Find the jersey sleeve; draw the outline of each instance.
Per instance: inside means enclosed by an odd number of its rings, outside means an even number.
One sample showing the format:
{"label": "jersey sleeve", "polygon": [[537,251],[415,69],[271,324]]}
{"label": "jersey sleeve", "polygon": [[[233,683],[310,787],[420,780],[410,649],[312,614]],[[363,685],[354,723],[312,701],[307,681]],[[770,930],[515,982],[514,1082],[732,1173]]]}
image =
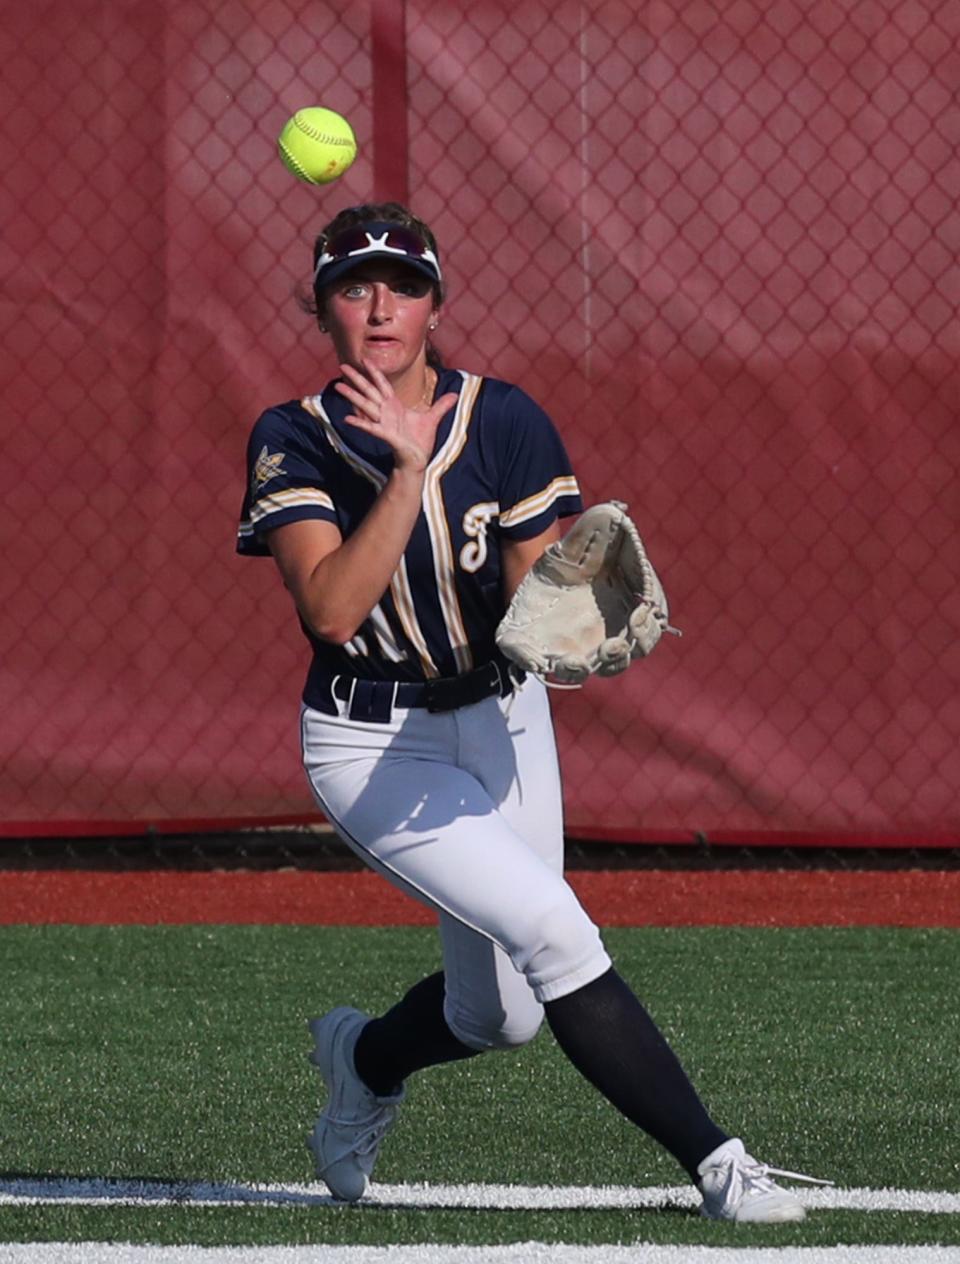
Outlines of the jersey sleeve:
{"label": "jersey sleeve", "polygon": [[274,528],[304,519],[319,519],[336,523],[337,516],[333,497],[328,489],[322,443],[314,427],[298,417],[299,405],[280,405],[263,413],[253,427],[247,447],[247,486],[241,509],[236,551],[242,555],[263,556],[270,554],[265,535]]}
{"label": "jersey sleeve", "polygon": [[546,413],[520,388],[514,386],[507,389],[503,402],[503,421],[500,456],[501,464],[499,525],[501,533],[506,539],[525,540],[541,534],[557,519],[581,513],[582,505],[579,486],[560,435]]}

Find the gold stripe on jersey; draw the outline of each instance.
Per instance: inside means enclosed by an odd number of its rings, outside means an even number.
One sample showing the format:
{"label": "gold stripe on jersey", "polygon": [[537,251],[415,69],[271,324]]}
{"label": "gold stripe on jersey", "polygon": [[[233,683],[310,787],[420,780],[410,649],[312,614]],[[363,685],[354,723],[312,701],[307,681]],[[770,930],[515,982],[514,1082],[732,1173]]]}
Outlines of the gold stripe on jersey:
{"label": "gold stripe on jersey", "polygon": [[316,488],[291,488],[273,492],[259,498],[251,506],[249,520],[252,529],[272,514],[281,512],[292,507],[307,505],[316,505],[334,511],[333,499],[326,493]]}
{"label": "gold stripe on jersey", "polygon": [[[401,556],[400,562],[390,582],[390,591],[404,632],[417,652],[423,672],[428,677],[439,677],[439,671],[433,660],[417,618],[408,576],[405,557]],[[302,398],[301,403],[305,410],[318,421],[330,445],[352,470],[372,483],[379,493],[386,482],[386,477],[357,454],[351,451],[339,436],[321,404],[318,396]]]}
{"label": "gold stripe on jersey", "polygon": [[317,489],[289,489],[262,497],[252,505],[248,517],[240,520],[238,535],[245,539],[255,535],[259,524],[273,513],[280,512],[293,506],[310,504],[333,509],[333,503],[329,496]]}
{"label": "gold stripe on jersey", "polygon": [[422,669],[427,677],[438,677],[440,673],[431,656],[417,618],[408,576],[405,559],[403,557],[391,580],[390,587],[392,597],[405,634],[414,646],[420,659]]}
{"label": "gold stripe on jersey", "polygon": [[575,475],[557,477],[544,489],[535,495],[519,502],[506,512],[501,514],[499,521],[501,527],[515,526],[534,518],[545,511],[561,497],[579,495],[579,488]]}
{"label": "gold stripe on jersey", "polygon": [[469,671],[474,666],[455,583],[455,557],[440,484],[442,477],[458,459],[466,443],[471,418],[482,381],[478,376],[465,373],[451,431],[441,449],[427,467],[423,495],[423,504],[432,547],[438,596],[447,635],[459,672]]}

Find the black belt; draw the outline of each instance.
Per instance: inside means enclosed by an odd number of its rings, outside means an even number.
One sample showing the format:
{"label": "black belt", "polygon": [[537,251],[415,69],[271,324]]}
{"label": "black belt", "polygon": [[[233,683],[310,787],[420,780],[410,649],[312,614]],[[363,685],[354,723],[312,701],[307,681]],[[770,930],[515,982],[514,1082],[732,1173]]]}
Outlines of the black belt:
{"label": "black belt", "polygon": [[[449,712],[494,696],[506,697],[524,679],[524,673],[517,669],[491,661],[469,672],[453,677],[436,678],[420,682],[377,681],[341,675],[330,682],[330,691],[334,697],[349,703],[349,717],[355,720],[384,723],[389,721],[394,707],[423,708],[431,712]],[[336,707],[332,704],[317,708],[334,714]],[[319,700],[312,696],[307,705],[315,705]]]}

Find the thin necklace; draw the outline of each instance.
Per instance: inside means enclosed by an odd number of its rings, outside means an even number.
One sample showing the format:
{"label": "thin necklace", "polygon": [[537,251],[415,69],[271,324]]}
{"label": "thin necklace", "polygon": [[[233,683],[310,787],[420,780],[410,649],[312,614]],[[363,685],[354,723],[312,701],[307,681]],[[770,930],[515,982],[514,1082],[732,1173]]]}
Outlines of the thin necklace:
{"label": "thin necklace", "polygon": [[427,365],[425,373],[425,382],[424,389],[420,398],[417,408],[422,409],[428,408],[431,401],[434,388],[434,371]]}

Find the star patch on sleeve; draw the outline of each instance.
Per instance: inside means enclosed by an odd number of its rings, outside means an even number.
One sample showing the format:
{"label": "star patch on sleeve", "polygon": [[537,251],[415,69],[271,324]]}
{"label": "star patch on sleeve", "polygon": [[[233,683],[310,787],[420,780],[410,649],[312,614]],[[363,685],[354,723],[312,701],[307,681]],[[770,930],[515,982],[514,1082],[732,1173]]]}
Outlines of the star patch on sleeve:
{"label": "star patch on sleeve", "polygon": [[285,454],[281,452],[273,454],[269,453],[266,444],[258,455],[253,471],[251,482],[254,493],[258,492],[268,482],[275,477],[287,472],[281,467]]}

